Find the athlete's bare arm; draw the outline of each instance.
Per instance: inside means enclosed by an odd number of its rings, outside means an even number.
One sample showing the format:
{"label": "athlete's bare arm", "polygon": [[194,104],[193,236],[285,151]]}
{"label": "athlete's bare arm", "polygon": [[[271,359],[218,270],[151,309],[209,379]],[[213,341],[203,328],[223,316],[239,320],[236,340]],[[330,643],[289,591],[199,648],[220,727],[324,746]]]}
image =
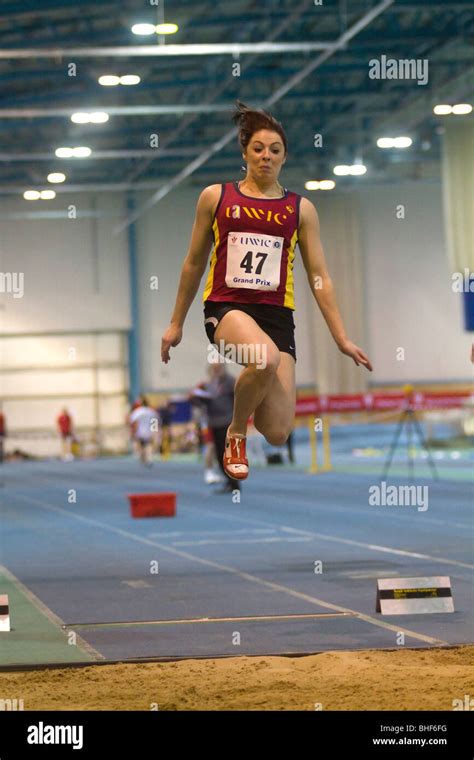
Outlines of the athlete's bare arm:
{"label": "athlete's bare arm", "polygon": [[369,359],[362,350],[348,339],[337,304],[332,281],[328,272],[320,236],[320,228],[318,214],[313,204],[307,199],[302,197],[300,207],[300,221],[298,231],[298,241],[310,288],[321,311],[332,335],[341,352],[351,357],[357,365],[362,364],[372,372],[372,367]]}
{"label": "athlete's bare arm", "polygon": [[212,243],[212,226],[214,214],[220,197],[221,189],[221,184],[215,184],[207,187],[203,190],[198,200],[188,253],[183,263],[174,310],[170,323],[162,338],[161,357],[164,364],[170,360],[169,349],[179,344],[182,338],[182,328],[189,309],[196,295],[201,279],[206,267]]}

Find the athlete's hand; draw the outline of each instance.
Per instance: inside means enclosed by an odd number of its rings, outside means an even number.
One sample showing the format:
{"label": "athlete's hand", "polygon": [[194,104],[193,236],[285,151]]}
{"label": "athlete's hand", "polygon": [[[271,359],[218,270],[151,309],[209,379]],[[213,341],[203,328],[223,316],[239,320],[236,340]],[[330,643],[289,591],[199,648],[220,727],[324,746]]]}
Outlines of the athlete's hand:
{"label": "athlete's hand", "polygon": [[339,346],[340,351],[346,355],[351,356],[358,367],[360,363],[370,371],[372,371],[372,366],[369,359],[363,351],[356,345],[352,341],[348,340]]}
{"label": "athlete's hand", "polygon": [[181,342],[182,336],[182,328],[171,323],[163,335],[161,346],[161,358],[164,363],[168,363],[170,359],[169,351],[170,347],[176,347]]}

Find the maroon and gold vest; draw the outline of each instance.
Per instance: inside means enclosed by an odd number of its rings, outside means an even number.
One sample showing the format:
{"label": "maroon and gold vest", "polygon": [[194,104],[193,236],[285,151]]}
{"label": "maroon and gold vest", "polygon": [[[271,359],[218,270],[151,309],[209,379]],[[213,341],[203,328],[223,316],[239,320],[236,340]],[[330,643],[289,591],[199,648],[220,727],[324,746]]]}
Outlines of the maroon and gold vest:
{"label": "maroon and gold vest", "polygon": [[240,192],[237,182],[230,182],[222,185],[221,195],[215,214],[212,228],[214,240],[209,272],[203,295],[203,301],[231,301],[248,304],[262,304],[277,305],[295,309],[294,297],[293,266],[298,235],[299,211],[301,196],[287,190],[282,198],[255,198],[247,196]]}

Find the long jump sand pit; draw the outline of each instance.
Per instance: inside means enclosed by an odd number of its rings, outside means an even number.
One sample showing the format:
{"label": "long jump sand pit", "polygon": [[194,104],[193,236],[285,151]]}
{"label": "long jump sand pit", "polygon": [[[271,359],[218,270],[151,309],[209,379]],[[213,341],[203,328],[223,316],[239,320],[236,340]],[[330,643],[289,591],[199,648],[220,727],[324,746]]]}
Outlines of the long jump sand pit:
{"label": "long jump sand pit", "polygon": [[136,663],[7,672],[0,673],[0,696],[23,699],[25,710],[291,710],[451,710],[465,702],[465,695],[474,694],[474,645],[456,647],[389,651],[385,650],[338,651],[300,657],[244,657],[152,663]]}

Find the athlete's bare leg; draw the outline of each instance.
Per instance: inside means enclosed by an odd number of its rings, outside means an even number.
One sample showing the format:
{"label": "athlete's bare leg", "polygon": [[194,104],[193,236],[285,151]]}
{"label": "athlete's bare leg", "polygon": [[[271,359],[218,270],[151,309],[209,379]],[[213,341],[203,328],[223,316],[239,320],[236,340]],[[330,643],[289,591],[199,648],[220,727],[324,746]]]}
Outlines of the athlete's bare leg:
{"label": "athlete's bare leg", "polygon": [[[236,382],[235,390],[233,419],[229,428],[229,434],[246,436],[248,417],[255,412],[255,426],[266,437],[268,442],[274,445],[284,443],[292,427],[294,412],[294,361],[291,356],[280,351],[268,335],[260,328],[252,317],[245,313],[236,309],[226,313],[217,326],[214,337],[218,344],[223,341],[224,345],[258,347],[253,353],[250,349],[248,355],[265,359],[259,363],[248,362]],[[276,401],[272,401],[274,393]]]}
{"label": "athlete's bare leg", "polygon": [[254,426],[262,433],[269,443],[276,446],[283,445],[287,439],[294,426],[295,407],[296,403],[295,370],[295,360],[288,352],[280,352],[280,361],[277,371],[269,388],[264,398],[255,410],[254,417]]}

